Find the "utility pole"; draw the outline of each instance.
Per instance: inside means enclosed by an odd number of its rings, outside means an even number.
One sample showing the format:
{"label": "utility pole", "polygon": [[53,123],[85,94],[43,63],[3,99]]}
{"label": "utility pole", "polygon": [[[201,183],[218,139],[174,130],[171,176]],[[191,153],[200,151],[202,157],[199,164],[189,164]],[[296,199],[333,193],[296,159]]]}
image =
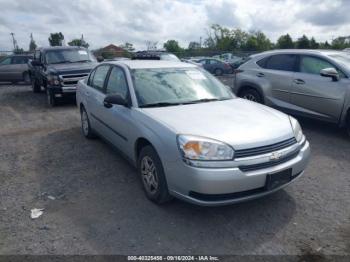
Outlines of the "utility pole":
{"label": "utility pole", "polygon": [[12,37],[13,44],[14,48],[14,50],[17,50],[18,49],[17,42],[14,36],[15,35],[12,31],[10,34]]}

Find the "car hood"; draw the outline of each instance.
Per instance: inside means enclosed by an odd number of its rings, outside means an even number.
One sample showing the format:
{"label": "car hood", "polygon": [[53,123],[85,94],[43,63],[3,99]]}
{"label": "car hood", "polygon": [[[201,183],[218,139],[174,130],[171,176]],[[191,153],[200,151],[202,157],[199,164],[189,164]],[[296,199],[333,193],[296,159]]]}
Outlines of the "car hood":
{"label": "car hood", "polygon": [[98,64],[94,62],[84,62],[82,63],[70,63],[54,64],[48,65],[47,70],[58,74],[71,73],[82,73],[89,72]]}
{"label": "car hood", "polygon": [[237,98],[229,100],[204,103],[166,107],[150,108],[143,108],[142,110],[145,114],[161,123],[171,129],[177,134],[184,134],[201,136],[218,140],[231,145],[236,149],[240,149],[252,147],[257,147],[275,143],[291,138],[294,135],[288,115],[268,107],[242,99]]}

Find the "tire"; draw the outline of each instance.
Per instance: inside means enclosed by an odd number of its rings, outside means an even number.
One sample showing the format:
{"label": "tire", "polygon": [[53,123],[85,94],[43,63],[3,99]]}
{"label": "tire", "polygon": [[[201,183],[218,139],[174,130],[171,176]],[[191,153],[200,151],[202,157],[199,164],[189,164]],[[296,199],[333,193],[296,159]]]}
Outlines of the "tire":
{"label": "tire", "polygon": [[41,91],[41,87],[37,80],[35,78],[33,79],[33,78],[31,79],[32,89],[34,93],[39,93]]}
{"label": "tire", "polygon": [[346,124],[346,130],[349,137],[350,135],[350,110],[348,113]]}
{"label": "tire", "polygon": [[162,204],[167,202],[171,200],[172,198],[169,193],[163,167],[160,159],[156,151],[152,146],[149,145],[142,148],[139,156],[137,165],[141,180],[144,191],[148,199],[157,204]]}
{"label": "tire", "polygon": [[82,107],[81,110],[81,129],[82,133],[86,138],[91,139],[95,138],[96,136],[93,131],[91,127],[90,121],[87,113],[84,107]]}
{"label": "tire", "polygon": [[51,92],[48,88],[46,92],[47,94],[47,98],[48,106],[51,107],[55,107],[57,104],[57,99],[54,95],[53,92]]}
{"label": "tire", "polygon": [[28,72],[24,72],[23,75],[23,80],[25,84],[30,84],[31,82],[30,76]]}
{"label": "tire", "polygon": [[259,92],[252,88],[247,88],[249,89],[245,89],[240,92],[239,97],[240,97],[247,100],[254,102],[261,103],[261,104],[263,103],[263,99]]}
{"label": "tire", "polygon": [[223,70],[219,68],[218,68],[214,70],[214,74],[217,76],[222,76],[223,74]]}

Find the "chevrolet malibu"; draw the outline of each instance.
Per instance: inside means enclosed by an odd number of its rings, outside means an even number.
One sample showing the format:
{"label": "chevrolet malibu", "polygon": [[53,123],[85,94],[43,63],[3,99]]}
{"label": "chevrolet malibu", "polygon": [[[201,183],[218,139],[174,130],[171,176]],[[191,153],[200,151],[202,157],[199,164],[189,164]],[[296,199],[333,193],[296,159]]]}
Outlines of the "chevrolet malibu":
{"label": "chevrolet malibu", "polygon": [[151,200],[159,204],[176,197],[195,204],[209,206],[230,204],[263,196],[281,189],[303,174],[308,162],[310,154],[309,145],[297,120],[280,112],[257,103],[235,97],[228,88],[204,70],[192,64],[167,61],[129,61],[125,60],[100,64],[90,74],[88,78],[79,82],[77,89],[77,101],[81,114],[82,134],[89,139],[97,135],[112,144],[136,166],[146,195]]}

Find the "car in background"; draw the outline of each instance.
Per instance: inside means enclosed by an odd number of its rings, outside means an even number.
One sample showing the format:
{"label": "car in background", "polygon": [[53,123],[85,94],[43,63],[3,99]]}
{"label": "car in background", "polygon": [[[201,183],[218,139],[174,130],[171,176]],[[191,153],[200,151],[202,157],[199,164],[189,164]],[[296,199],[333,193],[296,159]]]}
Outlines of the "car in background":
{"label": "car in background", "polygon": [[341,127],[346,127],[350,135],[350,56],[346,52],[330,50],[274,50],[251,56],[249,60],[238,68],[235,72],[233,92],[240,97],[280,109],[291,114],[299,115],[317,119],[338,124]]}
{"label": "car in background", "polygon": [[230,74],[234,71],[233,70],[229,63],[224,62],[218,59],[210,58],[205,58],[197,60],[192,60],[203,65],[203,68],[209,72],[215,75],[220,76],[224,74]]}
{"label": "car in background", "polygon": [[33,60],[29,62],[29,71],[31,79],[33,92],[37,93],[41,91],[41,86],[46,90],[48,105],[52,107],[56,105],[59,99],[70,96],[75,96],[76,90],[76,86],[79,80],[83,79],[89,75],[91,69],[95,67],[97,63],[96,58],[92,55],[90,51],[82,47],[66,46],[62,46],[58,47],[50,47],[40,48],[35,51]]}
{"label": "car in background", "polygon": [[89,78],[79,81],[77,91],[77,102],[81,115],[82,134],[87,138],[92,138],[97,134],[119,149],[137,168],[142,185],[147,197],[152,201],[159,204],[176,197],[195,204],[211,206],[231,204],[264,196],[283,188],[302,175],[308,163],[310,153],[309,144],[302,132],[297,120],[274,109],[238,98],[218,80],[206,71],[192,64],[168,61],[153,61],[127,60],[100,64],[90,74]]}
{"label": "car in background", "polygon": [[236,56],[231,53],[224,53],[222,54],[213,56],[213,58],[215,58],[223,61],[228,63],[232,65],[233,64],[241,60],[242,58],[238,56]]}
{"label": "car in background", "polygon": [[30,78],[28,70],[29,70],[28,65],[28,61],[34,56],[26,54],[22,54],[24,55],[13,55],[7,56],[0,60],[0,81],[16,83],[22,81],[28,84],[30,83]]}
{"label": "car in background", "polygon": [[203,68],[203,65],[202,64],[189,59],[181,59],[181,62],[192,64],[197,66]]}
{"label": "car in background", "polygon": [[169,61],[180,62],[180,59],[175,55],[171,53],[164,51],[137,51],[139,52],[135,52],[132,58],[132,60],[162,60]]}

